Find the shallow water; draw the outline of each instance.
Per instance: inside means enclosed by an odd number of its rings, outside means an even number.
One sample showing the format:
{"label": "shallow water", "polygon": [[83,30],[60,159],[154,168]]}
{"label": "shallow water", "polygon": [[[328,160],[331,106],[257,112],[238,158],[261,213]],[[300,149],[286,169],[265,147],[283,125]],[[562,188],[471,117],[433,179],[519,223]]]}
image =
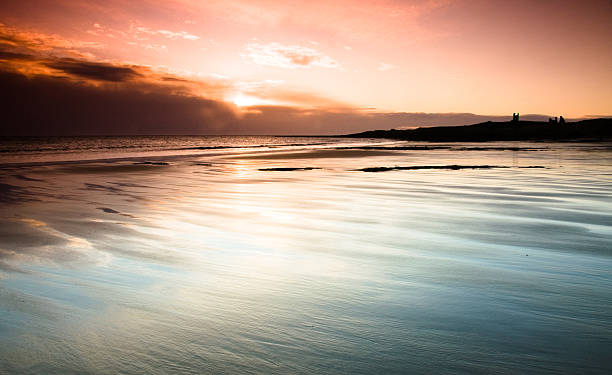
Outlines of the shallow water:
{"label": "shallow water", "polygon": [[[506,143],[426,145],[431,149],[401,150],[402,142],[381,142],[376,149],[359,148],[376,141],[315,138],[234,138],[221,141],[180,137],[151,148],[144,139],[120,142],[135,144],[128,151],[106,152],[93,148],[91,139],[76,139],[85,146],[75,151],[75,140],[53,140],[53,151],[34,147],[3,153],[0,177],[0,372],[13,374],[120,373],[298,373],[302,374],[443,373],[611,373],[612,337],[612,148],[610,144]],[[358,170],[371,167],[446,166],[491,166],[497,168],[396,170],[373,173]],[[309,170],[260,170],[271,168],[321,168]]]}

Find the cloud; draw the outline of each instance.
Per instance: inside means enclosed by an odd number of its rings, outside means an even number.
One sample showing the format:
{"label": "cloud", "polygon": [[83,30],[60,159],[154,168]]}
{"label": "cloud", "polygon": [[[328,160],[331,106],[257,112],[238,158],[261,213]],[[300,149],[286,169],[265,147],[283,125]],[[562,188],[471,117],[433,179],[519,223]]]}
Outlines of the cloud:
{"label": "cloud", "polygon": [[392,69],[396,67],[394,65],[382,62],[380,64],[379,62],[378,70],[381,71],[387,71]]}
{"label": "cloud", "polygon": [[276,134],[281,135],[304,134],[319,134],[323,135],[344,134],[380,128],[393,128],[404,124],[401,118],[395,118],[379,114],[360,111],[348,108],[336,110],[324,108],[305,109],[286,106],[257,106],[250,109],[241,120],[240,129],[245,134]]}
{"label": "cloud", "polygon": [[[38,54],[27,45],[0,46],[0,84],[3,88],[0,92],[0,110],[3,126],[0,130],[1,135],[58,135],[143,134],[195,134],[220,133],[238,119],[234,107],[214,98],[222,91],[224,83],[215,81],[211,83],[188,80],[154,71],[148,67],[97,62]],[[207,92],[213,93],[213,98],[206,98],[201,95]]]}
{"label": "cloud", "polygon": [[283,87],[282,82],[278,84],[273,81],[266,81],[259,83],[253,83],[249,85],[242,85],[241,92],[251,97],[259,99],[264,102],[270,102],[290,106],[294,106],[302,108],[348,109],[353,108],[349,104],[320,95],[313,93]]}
{"label": "cloud", "polygon": [[92,29],[85,31],[89,34],[99,37],[107,37],[113,39],[121,38],[128,45],[140,47],[146,50],[150,50],[158,52],[167,52],[168,48],[165,44],[160,43],[160,39],[182,40],[195,41],[201,38],[186,31],[172,31],[164,29],[155,29],[131,23],[127,31],[107,27],[99,23],[94,23]]}
{"label": "cloud", "polygon": [[166,37],[167,38],[174,39],[181,38],[189,40],[197,40],[201,38],[195,35],[191,34],[190,34],[184,31],[176,32],[169,31],[167,30],[158,30],[157,33],[162,35]]}
{"label": "cloud", "polygon": [[105,43],[70,39],[64,38],[56,34],[47,34],[13,28],[0,23],[0,46],[11,47],[17,47],[26,48],[30,50],[45,53],[51,53],[82,57],[84,50],[98,50],[106,48]]}
{"label": "cloud", "polygon": [[140,36],[140,41],[143,38],[138,34],[159,35],[169,39],[176,39],[197,40],[201,38],[185,31],[171,31],[162,29],[156,30],[146,27],[142,26],[138,26],[132,25],[131,28],[132,31],[137,37]]}
{"label": "cloud", "polygon": [[190,0],[178,0],[190,4],[192,12],[214,14],[216,18],[241,26],[256,27],[263,29],[276,29],[281,31],[289,29],[308,30],[319,35],[330,35],[344,39],[351,44],[373,44],[391,40],[402,44],[406,41],[415,42],[440,36],[439,31],[429,26],[428,17],[436,11],[444,10],[458,0],[391,0],[369,1],[362,0],[312,1],[281,1],[225,0],[211,0],[195,3]]}
{"label": "cloud", "polygon": [[107,31],[102,25],[98,23],[94,23],[93,25],[93,29],[87,30],[87,33],[93,35],[98,36],[102,35],[106,35],[110,37],[114,37],[115,36],[107,32]]}
{"label": "cloud", "polygon": [[[380,113],[352,108],[311,108],[307,109],[285,106],[253,106],[240,120],[237,128],[227,130],[236,134],[258,134],[293,135],[300,134],[333,135],[346,134],[376,129],[383,129],[462,125],[473,124],[488,121],[508,121],[511,116],[487,116],[468,113]],[[542,115],[525,115],[524,119],[543,121],[548,117]]]}
{"label": "cloud", "polygon": [[130,80],[142,75],[133,68],[122,66],[115,66],[110,64],[81,61],[67,58],[63,58],[43,63],[44,65],[54,69],[59,70],[72,75],[88,79],[112,82],[121,82]]}
{"label": "cloud", "polygon": [[243,56],[249,57],[254,63],[261,65],[293,69],[296,68],[304,68],[313,66],[327,68],[337,69],[341,67],[339,63],[330,57],[323,54],[313,48],[296,45],[284,45],[274,42],[267,44],[250,43],[246,47],[247,54]]}
{"label": "cloud", "polygon": [[4,51],[0,50],[0,61],[5,60],[29,60],[33,57],[31,55],[23,53],[12,52],[10,51]]}
{"label": "cloud", "polygon": [[234,111],[230,106],[223,102],[184,93],[162,84],[121,82],[112,87],[103,85],[95,86],[53,76],[38,76],[27,77],[18,73],[0,72],[0,83],[4,89],[0,93],[0,104],[4,125],[0,131],[4,135],[114,135],[163,134],[202,134],[219,133],[237,119]]}

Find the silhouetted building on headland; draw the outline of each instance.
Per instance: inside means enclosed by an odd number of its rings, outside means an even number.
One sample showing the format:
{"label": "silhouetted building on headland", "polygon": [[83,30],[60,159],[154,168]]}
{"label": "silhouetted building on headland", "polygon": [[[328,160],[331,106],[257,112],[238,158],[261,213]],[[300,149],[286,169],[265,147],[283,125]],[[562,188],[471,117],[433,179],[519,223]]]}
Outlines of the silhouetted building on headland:
{"label": "silhouetted building on headland", "polygon": [[565,124],[565,118],[564,120],[563,116],[559,116],[559,118],[555,117],[554,118],[550,117],[549,118],[548,122],[551,124]]}
{"label": "silhouetted building on headland", "polygon": [[[565,124],[566,122],[563,116],[557,116],[559,117],[554,116],[556,117],[549,117],[548,122],[550,124]],[[519,113],[513,113],[512,122],[514,123],[518,123],[519,121]]]}

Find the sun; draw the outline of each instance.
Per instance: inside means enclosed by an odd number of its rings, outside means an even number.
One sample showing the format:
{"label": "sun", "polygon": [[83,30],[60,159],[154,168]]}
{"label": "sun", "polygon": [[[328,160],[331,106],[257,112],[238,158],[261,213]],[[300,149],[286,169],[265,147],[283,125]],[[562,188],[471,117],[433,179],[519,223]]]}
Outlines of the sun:
{"label": "sun", "polygon": [[279,104],[276,102],[271,100],[263,99],[258,97],[247,95],[243,93],[239,93],[229,100],[239,107],[248,107],[262,105],[270,105]]}
{"label": "sun", "polygon": [[252,96],[250,96],[240,93],[231,99],[231,100],[236,106],[241,107],[247,107],[262,104],[263,100],[260,99]]}

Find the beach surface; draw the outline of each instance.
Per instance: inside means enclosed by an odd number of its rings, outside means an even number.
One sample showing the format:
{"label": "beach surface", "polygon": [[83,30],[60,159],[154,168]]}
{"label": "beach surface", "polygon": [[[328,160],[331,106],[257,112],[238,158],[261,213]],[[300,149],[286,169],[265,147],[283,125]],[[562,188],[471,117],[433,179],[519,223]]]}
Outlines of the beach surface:
{"label": "beach surface", "polygon": [[507,374],[612,373],[612,143],[491,142],[487,143],[427,143],[366,139],[254,137],[142,137],[14,139],[0,141],[0,374],[167,374],[232,373],[293,374]]}

